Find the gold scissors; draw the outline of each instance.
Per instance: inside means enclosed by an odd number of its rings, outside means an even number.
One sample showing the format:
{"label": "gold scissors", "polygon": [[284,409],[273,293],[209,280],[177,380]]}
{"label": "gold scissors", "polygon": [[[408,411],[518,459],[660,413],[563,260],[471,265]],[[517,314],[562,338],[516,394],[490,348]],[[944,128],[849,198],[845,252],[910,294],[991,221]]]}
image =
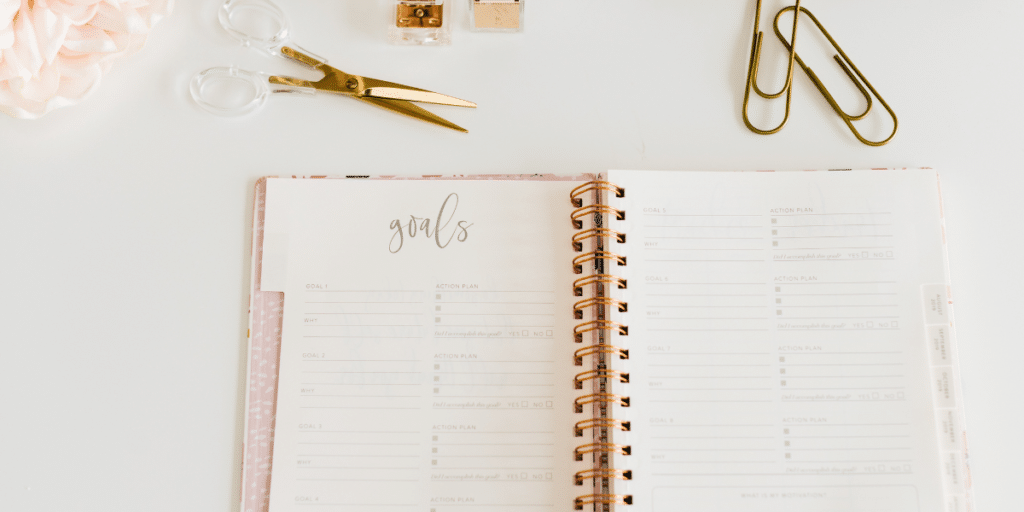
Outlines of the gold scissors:
{"label": "gold scissors", "polygon": [[[346,96],[410,117],[463,132],[467,130],[412,103],[416,102],[475,108],[475,103],[439,93],[391,82],[346,73],[327,64],[325,60],[293,44],[288,44],[289,36],[288,22],[283,12],[269,0],[226,0],[219,12],[219,20],[226,30],[246,46],[252,45],[269,53],[295,61],[321,72],[325,75],[319,81],[242,70],[232,67],[211,68],[197,73],[190,84],[190,90],[195,101],[206,110],[222,115],[239,115],[260,109],[270,94],[280,92],[313,94],[321,92]],[[235,82],[235,87],[225,86],[225,82]],[[242,92],[234,94],[224,92],[233,90]]]}

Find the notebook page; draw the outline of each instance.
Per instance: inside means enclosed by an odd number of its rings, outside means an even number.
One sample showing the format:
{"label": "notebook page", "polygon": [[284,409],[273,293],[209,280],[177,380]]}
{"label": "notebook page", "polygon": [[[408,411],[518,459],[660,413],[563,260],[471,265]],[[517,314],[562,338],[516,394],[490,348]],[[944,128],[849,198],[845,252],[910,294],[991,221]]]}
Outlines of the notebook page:
{"label": "notebook page", "polygon": [[266,238],[278,241],[277,256],[262,268],[285,286],[281,363],[270,500],[270,511],[362,511],[393,512],[550,511],[571,502],[572,447],[571,410],[571,254],[568,194],[576,182],[310,180],[271,179],[267,186]]}
{"label": "notebook page", "polygon": [[946,510],[946,502],[963,489],[955,452],[939,442],[940,423],[952,421],[955,402],[949,368],[933,368],[926,336],[937,339],[928,308],[945,306],[946,277],[937,184],[935,171],[891,171],[774,173],[691,173],[613,172],[609,178],[628,192],[613,205],[628,212],[624,222],[614,222],[612,228],[628,232],[629,313],[621,317],[631,330],[620,342],[631,348],[629,360],[632,432],[624,436],[634,453],[619,462],[634,470],[634,480],[618,486],[619,492],[634,494],[634,510],[656,512],[683,510],[727,510],[731,512],[906,512]]}

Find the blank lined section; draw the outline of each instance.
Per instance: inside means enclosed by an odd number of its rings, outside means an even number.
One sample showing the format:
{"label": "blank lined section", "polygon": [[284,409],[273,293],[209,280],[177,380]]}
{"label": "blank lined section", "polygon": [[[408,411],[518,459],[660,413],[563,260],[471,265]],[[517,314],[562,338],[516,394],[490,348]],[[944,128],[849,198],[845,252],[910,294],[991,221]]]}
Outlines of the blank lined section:
{"label": "blank lined section", "polygon": [[310,350],[303,353],[300,392],[304,398],[322,397],[345,398],[399,398],[411,396],[418,386],[424,382],[423,364],[410,358],[409,346],[397,345],[383,345],[370,350],[365,347],[359,350],[349,350],[331,345],[320,350]]}
{"label": "blank lined section", "polygon": [[826,474],[834,473],[835,464],[848,474],[907,473],[913,472],[911,429],[910,423],[892,419],[880,421],[868,421],[848,414],[852,421],[832,421],[825,419],[803,418],[799,423],[793,420],[785,422],[781,428],[787,471],[805,472],[810,471]]}
{"label": "blank lined section", "polygon": [[652,361],[647,366],[649,374],[648,380],[649,402],[655,405],[705,403],[744,403],[771,402],[773,398],[775,372],[770,353],[762,352],[714,353],[680,352],[674,345],[648,345],[647,349]]}
{"label": "blank lined section", "polygon": [[555,362],[550,343],[554,336],[554,292],[549,290],[507,287],[491,289],[474,284],[438,285],[433,298],[433,311],[435,330],[435,351],[431,376],[434,409],[465,409],[520,410],[553,408]]}
{"label": "blank lined section", "polygon": [[898,330],[900,325],[899,300],[896,280],[880,280],[876,277],[862,280],[849,279],[835,280],[820,279],[816,276],[777,277],[773,287],[773,314],[779,330]]}
{"label": "blank lined section", "polygon": [[776,472],[779,464],[776,430],[772,424],[740,421],[730,422],[711,422],[706,415],[702,419],[694,414],[683,417],[653,417],[650,423],[652,475],[691,475],[745,472],[750,470]]}
{"label": "blank lined section", "polygon": [[422,436],[416,432],[384,428],[373,429],[355,419],[342,424],[334,422],[309,422],[300,425],[297,447],[296,467],[300,470],[298,479],[306,481],[347,482],[413,482],[419,480],[421,469]]}
{"label": "blank lined section", "polygon": [[479,500],[430,502],[434,510],[554,510],[551,497],[556,485],[554,476],[556,464],[554,420],[556,412],[556,368],[564,368],[565,361],[555,361],[555,292],[544,289],[549,283],[525,282],[517,285],[482,285],[474,283],[440,283],[432,293],[430,306],[434,328],[433,353],[429,371],[430,407],[430,481],[453,496],[489,494],[508,497],[505,505]]}
{"label": "blank lined section", "polygon": [[434,295],[433,322],[436,338],[471,337],[495,339],[510,338],[549,338],[553,335],[554,323],[554,292],[546,290],[517,290],[513,289],[493,290],[483,289],[474,284],[439,285]]}
{"label": "blank lined section", "polygon": [[489,421],[477,423],[455,423],[435,425],[431,434],[431,479],[436,481],[505,482],[549,482],[553,479],[555,435],[553,431],[542,430],[526,425],[501,424]]}
{"label": "blank lined section", "polygon": [[426,293],[422,291],[404,290],[331,290],[324,288],[306,290],[303,320],[303,335],[304,339],[347,340],[373,340],[389,341],[420,338],[424,335],[425,305]]}
{"label": "blank lined section", "polygon": [[770,219],[773,260],[778,262],[821,261],[891,260],[895,258],[893,213],[885,211],[874,212],[870,211],[834,213],[817,212],[812,208],[788,208],[773,210]]}
{"label": "blank lined section", "polygon": [[[426,368],[420,356],[426,308],[423,301],[426,293],[407,290],[332,290],[314,284],[302,297],[302,346],[299,350],[297,399],[295,403],[300,415],[295,456],[296,480],[329,485],[368,485],[375,482],[416,482],[421,480],[424,448],[422,434],[418,436],[412,428],[400,428],[412,424],[425,405]],[[355,509],[354,503],[372,503],[361,497],[353,497],[352,504],[322,503],[343,510]],[[400,505],[405,499],[374,507],[383,511]]]}
{"label": "blank lined section", "polygon": [[643,216],[644,235],[643,240],[644,257],[647,262],[665,264],[671,266],[689,262],[738,263],[765,263],[767,256],[764,219],[761,215],[697,214],[675,214],[646,212]]}
{"label": "blank lined section", "polygon": [[460,360],[461,354],[442,354],[435,354],[433,385],[438,389],[434,394],[435,399],[447,399],[446,404],[476,401],[489,408],[524,408],[522,401],[527,401],[525,407],[546,408],[551,406],[555,362],[530,359],[522,360],[507,359],[495,360],[474,359],[479,354],[474,354]]}
{"label": "blank lined section", "polygon": [[768,331],[771,320],[767,282],[741,281],[719,281],[713,282],[683,281],[678,277],[672,274],[660,276],[655,275],[645,276],[649,305],[644,318],[649,324],[648,331],[657,336],[666,333],[730,331]]}
{"label": "blank lined section", "polygon": [[825,350],[819,345],[782,345],[778,357],[782,401],[832,401],[855,402],[878,401],[902,401],[906,399],[905,388],[905,368],[903,352],[896,350],[878,350],[855,348]]}

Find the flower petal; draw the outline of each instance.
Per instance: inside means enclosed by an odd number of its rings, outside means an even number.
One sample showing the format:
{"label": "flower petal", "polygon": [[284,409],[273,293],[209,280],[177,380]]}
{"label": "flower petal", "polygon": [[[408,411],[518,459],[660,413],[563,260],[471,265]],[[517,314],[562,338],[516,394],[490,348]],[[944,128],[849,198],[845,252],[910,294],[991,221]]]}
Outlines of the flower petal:
{"label": "flower petal", "polygon": [[32,21],[31,12],[28,6],[28,0],[22,0],[22,13],[15,20],[15,42],[13,49],[17,56],[18,63],[22,70],[27,71],[29,76],[36,74],[43,65],[44,60],[37,43],[36,31]]}
{"label": "flower petal", "polygon": [[98,87],[104,73],[118,57],[133,53],[142,47],[151,28],[171,11],[174,0],[0,0],[0,111],[18,118],[36,118],[56,108],[76,103]]}
{"label": "flower petal", "polygon": [[0,50],[11,48],[13,45],[15,40],[13,22],[5,27],[0,29]]}
{"label": "flower petal", "polygon": [[36,4],[31,13],[32,23],[36,33],[38,47],[42,58],[48,63],[52,63],[65,39],[68,29],[71,25],[70,20],[53,12],[37,0]]}
{"label": "flower petal", "polygon": [[98,4],[97,13],[89,23],[91,25],[109,32],[128,33],[128,23],[125,18],[125,14],[119,9],[106,1]]}
{"label": "flower petal", "polygon": [[22,86],[21,93],[25,98],[34,101],[45,102],[54,96],[58,89],[60,81],[60,76],[57,65],[44,65],[36,77],[26,81]]}
{"label": "flower petal", "polygon": [[22,65],[17,52],[14,48],[2,49],[3,59],[3,65],[0,69],[0,80],[6,81],[16,79],[27,79],[32,76],[32,72],[26,67]]}
{"label": "flower petal", "polygon": [[50,8],[55,12],[66,17],[75,25],[82,25],[86,23],[94,17],[98,9],[100,0],[86,0],[87,3],[75,3],[65,0],[54,3]]}
{"label": "flower petal", "polygon": [[86,52],[109,53],[116,52],[117,48],[114,42],[104,30],[88,25],[81,26],[73,26],[68,29],[66,39],[64,43],[64,48],[78,52]]}
{"label": "flower petal", "polygon": [[13,21],[14,17],[19,11],[21,4],[20,0],[0,0],[0,25],[8,25]]}

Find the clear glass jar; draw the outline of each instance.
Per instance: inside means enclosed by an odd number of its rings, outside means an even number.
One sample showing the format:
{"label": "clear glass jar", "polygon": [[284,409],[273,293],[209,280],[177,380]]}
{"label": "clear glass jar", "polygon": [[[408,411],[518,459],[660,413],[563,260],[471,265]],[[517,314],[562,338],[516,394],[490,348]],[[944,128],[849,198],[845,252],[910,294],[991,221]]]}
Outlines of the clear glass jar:
{"label": "clear glass jar", "polygon": [[414,45],[446,45],[451,44],[451,27],[453,18],[451,8],[451,0],[391,0],[394,4],[390,21],[389,39],[393,44]]}

